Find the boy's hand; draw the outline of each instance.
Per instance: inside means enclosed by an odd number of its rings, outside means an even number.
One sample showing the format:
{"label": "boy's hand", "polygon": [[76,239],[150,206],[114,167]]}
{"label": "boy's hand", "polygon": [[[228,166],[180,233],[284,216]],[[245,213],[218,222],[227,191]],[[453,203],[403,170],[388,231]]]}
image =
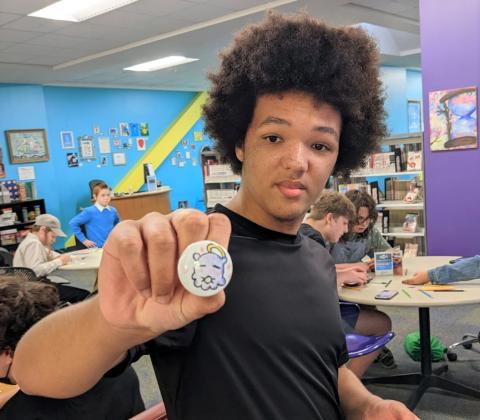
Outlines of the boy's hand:
{"label": "boy's hand", "polygon": [[228,247],[231,229],[230,223],[227,217],[221,214],[208,215],[192,209],[184,209],[165,216],[158,213],[151,213],[136,221],[125,221],[117,225],[111,233],[104,247],[103,255],[99,271],[99,300],[102,313],[108,323],[122,329],[132,329],[132,333],[141,334],[143,339],[149,339],[168,330],[173,330],[183,327],[194,320],[216,311],[224,304],[225,296],[223,291],[211,297],[198,297],[187,292],[180,283],[177,274],[177,261],[186,246],[194,242],[207,239]]}
{"label": "boy's hand", "polygon": [[403,404],[397,401],[391,400],[383,400],[379,399],[378,401],[370,405],[366,411],[362,416],[362,420],[421,420]]}
{"label": "boy's hand", "polygon": [[96,247],[97,246],[96,243],[90,240],[86,239],[87,240],[83,241],[83,244],[88,248]]}
{"label": "boy's hand", "polygon": [[406,284],[417,285],[421,285],[430,282],[430,280],[426,271],[423,272],[415,273],[414,276],[408,279],[402,281],[402,283]]}

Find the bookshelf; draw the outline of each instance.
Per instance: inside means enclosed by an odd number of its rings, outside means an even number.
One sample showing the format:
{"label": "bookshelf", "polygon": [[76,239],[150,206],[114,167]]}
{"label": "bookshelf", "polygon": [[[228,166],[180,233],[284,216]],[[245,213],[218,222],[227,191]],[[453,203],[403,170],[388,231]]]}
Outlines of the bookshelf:
{"label": "bookshelf", "polygon": [[[348,178],[334,177],[333,182],[333,187],[336,191],[345,192],[351,189],[362,189],[371,194],[376,202],[379,215],[376,226],[393,246],[399,245],[403,249],[406,243],[418,243],[418,255],[425,255],[426,249],[425,216],[423,170],[423,133],[408,133],[386,138],[382,140],[379,152],[369,156],[363,168],[350,174]],[[411,217],[406,215],[415,215],[417,227],[412,231],[405,231],[404,222]],[[408,192],[408,198],[415,198],[410,202],[405,201]]]}
{"label": "bookshelf", "polygon": [[204,197],[206,209],[208,210],[214,207],[216,203],[225,204],[232,199],[238,189],[241,180],[240,176],[234,174],[230,166],[221,161],[219,154],[207,146],[200,151],[200,161],[202,166],[204,189]]}
{"label": "bookshelf", "polygon": [[0,247],[6,248],[10,251],[14,251],[20,242],[34,223],[36,215],[46,213],[45,203],[43,199],[36,199],[32,200],[16,201],[0,204],[0,212],[2,213],[0,216]]}

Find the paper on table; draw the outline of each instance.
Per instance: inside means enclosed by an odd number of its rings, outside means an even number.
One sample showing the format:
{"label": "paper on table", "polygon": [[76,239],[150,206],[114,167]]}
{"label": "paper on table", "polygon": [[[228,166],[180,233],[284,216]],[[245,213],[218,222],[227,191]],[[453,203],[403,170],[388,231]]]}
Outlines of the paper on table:
{"label": "paper on table", "polygon": [[420,290],[429,291],[449,290],[455,290],[456,288],[455,286],[449,285],[440,285],[432,284],[430,285],[426,285],[421,287]]}

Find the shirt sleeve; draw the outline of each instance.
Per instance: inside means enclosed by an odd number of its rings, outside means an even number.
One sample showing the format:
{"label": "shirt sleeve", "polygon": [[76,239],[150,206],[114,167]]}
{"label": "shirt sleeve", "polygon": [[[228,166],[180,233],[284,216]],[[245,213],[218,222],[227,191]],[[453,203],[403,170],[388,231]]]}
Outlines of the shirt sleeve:
{"label": "shirt sleeve", "polygon": [[70,220],[69,225],[71,228],[75,236],[82,242],[84,242],[87,238],[81,230],[81,226],[86,224],[86,223],[90,221],[91,218],[89,214],[86,210],[83,210],[83,211],[74,217]]}
{"label": "shirt sleeve", "polygon": [[120,221],[119,217],[118,212],[115,208],[114,211],[115,213],[113,226],[117,225]]}
{"label": "shirt sleeve", "polygon": [[39,241],[33,241],[28,244],[24,251],[25,258],[24,258],[27,263],[27,267],[32,269],[35,273],[37,277],[42,277],[47,275],[62,265],[62,262],[57,258],[50,261],[45,261],[46,251],[44,247]]}
{"label": "shirt sleeve", "polygon": [[480,278],[480,256],[476,256],[460,260],[453,264],[447,264],[428,271],[428,275],[431,282],[435,284],[443,284],[468,280],[476,279]]}

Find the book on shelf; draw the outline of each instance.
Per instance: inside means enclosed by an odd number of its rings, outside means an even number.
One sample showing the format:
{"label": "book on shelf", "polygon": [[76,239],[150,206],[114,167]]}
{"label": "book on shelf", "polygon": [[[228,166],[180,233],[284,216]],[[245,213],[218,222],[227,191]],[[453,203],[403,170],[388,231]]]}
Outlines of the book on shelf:
{"label": "book on shelf", "polygon": [[350,183],[348,184],[339,184],[338,187],[338,191],[343,194],[344,194],[348,191],[355,190],[363,191],[369,194],[371,194],[370,184],[366,183]]}
{"label": "book on shelf", "polygon": [[422,152],[420,151],[409,151],[407,154],[407,171],[418,171],[422,170]]}
{"label": "book on shelf", "polygon": [[369,183],[370,189],[370,193],[372,197],[376,204],[380,204],[380,197],[378,181],[374,181]]}
{"label": "book on shelf", "polygon": [[382,212],[382,224],[381,229],[382,233],[387,233],[389,232],[390,224],[390,217],[389,210],[384,209]]}
{"label": "book on shelf", "polygon": [[417,224],[418,214],[416,213],[406,213],[404,222],[402,226],[402,230],[406,232],[412,232],[412,233],[416,232],[417,228]]}

